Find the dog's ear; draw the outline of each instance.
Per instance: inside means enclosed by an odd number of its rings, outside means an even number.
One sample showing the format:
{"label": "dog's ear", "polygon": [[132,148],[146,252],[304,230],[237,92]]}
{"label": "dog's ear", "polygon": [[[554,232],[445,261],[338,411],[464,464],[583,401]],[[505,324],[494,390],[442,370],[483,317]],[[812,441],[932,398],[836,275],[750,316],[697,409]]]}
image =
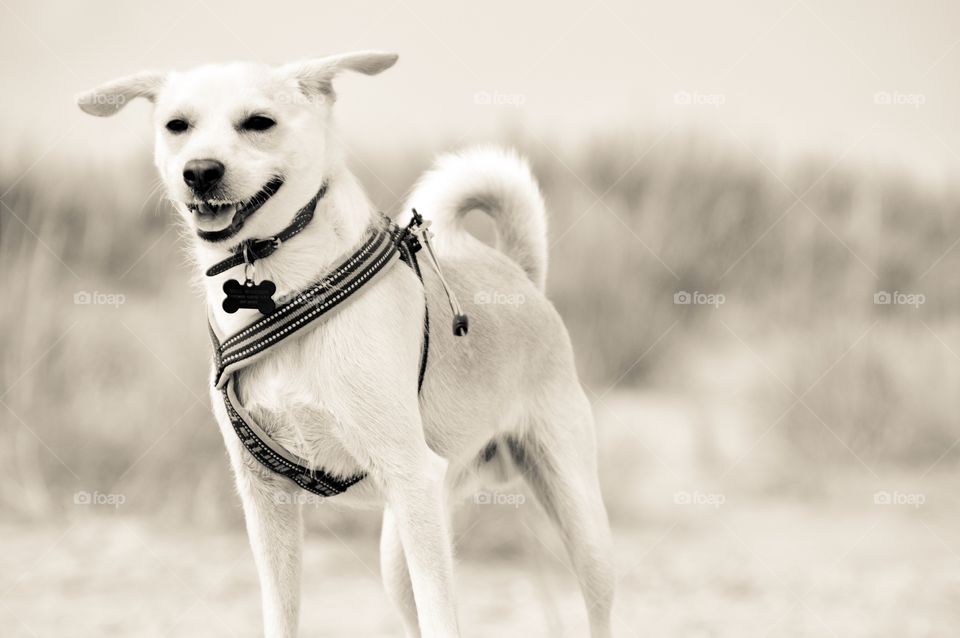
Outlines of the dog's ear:
{"label": "dog's ear", "polygon": [[289,64],[281,67],[280,71],[284,76],[297,80],[305,93],[320,93],[332,96],[332,81],[335,76],[342,71],[348,70],[370,75],[375,75],[393,66],[398,58],[398,54],[376,51],[360,51]]}
{"label": "dog's ear", "polygon": [[153,102],[166,79],[166,74],[158,72],[145,71],[117,79],[77,95],[76,100],[79,107],[85,112],[92,115],[103,117],[113,115],[121,109],[131,100],[138,97],[144,97]]}

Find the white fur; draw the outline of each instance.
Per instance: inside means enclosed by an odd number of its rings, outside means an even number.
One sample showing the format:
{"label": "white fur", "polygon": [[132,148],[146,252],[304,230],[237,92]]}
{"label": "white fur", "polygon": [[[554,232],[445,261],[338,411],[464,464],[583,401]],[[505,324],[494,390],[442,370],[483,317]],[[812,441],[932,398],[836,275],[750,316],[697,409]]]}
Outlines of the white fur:
{"label": "white fur", "polygon": [[[569,339],[560,317],[542,293],[546,272],[546,220],[542,197],[526,163],[514,153],[483,149],[441,158],[414,190],[409,203],[435,223],[436,243],[446,276],[470,316],[470,335],[458,339],[451,334],[451,314],[437,276],[422,258],[425,285],[404,265],[397,265],[340,311],[300,337],[286,341],[239,374],[238,393],[248,410],[277,442],[328,471],[345,474],[366,471],[368,478],[333,500],[352,506],[386,506],[381,547],[385,587],[401,612],[408,636],[457,637],[448,506],[451,498],[468,490],[481,467],[480,458],[490,442],[497,442],[496,466],[517,466],[559,528],[584,592],[594,638],[608,636],[613,587],[609,532],[597,477],[591,409],[577,379]],[[270,278],[281,295],[307,286],[357,246],[375,213],[356,179],[348,172],[332,135],[332,79],[345,68],[373,75],[392,65],[397,56],[367,51],[277,68],[245,64],[205,67],[190,72],[120,79],[81,96],[85,111],[108,116],[120,108],[88,107],[140,95],[156,102],[157,144],[155,162],[191,234],[209,221],[200,221],[184,205],[190,196],[180,176],[186,160],[216,157],[226,165],[226,198],[247,199],[275,174],[286,178],[281,190],[253,215],[239,235],[223,245],[194,240],[196,260],[201,270],[225,257],[237,240],[276,234],[326,179],[330,186],[308,228],[256,265],[256,279]],[[264,469],[243,448],[231,428],[218,393],[210,394],[235,473],[261,583],[265,636],[276,638],[296,636],[302,523],[293,483]],[[231,271],[204,283],[217,327],[230,334],[256,317],[254,310],[228,315],[220,309],[222,281],[240,274]],[[460,228],[461,215],[474,207],[487,211],[496,221],[500,251],[489,248]],[[421,395],[417,388],[425,296],[432,321],[430,359]],[[260,136],[237,130],[236,122],[251,112],[267,112],[278,124]],[[190,134],[173,136],[163,127],[170,117],[190,117]]]}

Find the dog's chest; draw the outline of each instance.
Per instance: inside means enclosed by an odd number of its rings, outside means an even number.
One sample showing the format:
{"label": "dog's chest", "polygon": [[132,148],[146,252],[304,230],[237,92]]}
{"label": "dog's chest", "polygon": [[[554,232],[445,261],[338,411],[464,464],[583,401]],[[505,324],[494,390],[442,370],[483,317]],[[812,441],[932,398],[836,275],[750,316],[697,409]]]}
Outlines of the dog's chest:
{"label": "dog's chest", "polygon": [[357,464],[341,445],[341,421],[324,398],[323,381],[317,377],[316,362],[306,357],[300,348],[280,346],[267,356],[238,374],[239,396],[248,412],[276,443],[308,461],[314,466],[336,473],[349,475],[357,470]]}

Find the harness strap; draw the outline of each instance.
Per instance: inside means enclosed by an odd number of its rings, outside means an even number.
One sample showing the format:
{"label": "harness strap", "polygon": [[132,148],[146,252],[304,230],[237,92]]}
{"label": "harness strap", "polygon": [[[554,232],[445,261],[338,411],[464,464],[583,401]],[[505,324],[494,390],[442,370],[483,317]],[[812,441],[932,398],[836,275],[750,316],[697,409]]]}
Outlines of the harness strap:
{"label": "harness strap", "polygon": [[[362,287],[387,270],[397,256],[415,272],[422,283],[423,279],[416,254],[421,247],[412,229],[419,224],[415,219],[403,230],[382,214],[380,222],[372,225],[361,247],[324,278],[299,293],[275,311],[225,339],[218,337],[212,319],[209,326],[215,354],[215,374],[213,382],[223,398],[228,417],[238,438],[250,454],[267,468],[290,479],[312,493],[326,497],[340,494],[365,477],[363,473],[348,477],[335,476],[319,468],[311,468],[309,462],[290,452],[272,440],[244,408],[236,393],[236,374],[266,354],[270,348],[318,320],[341,308]],[[418,378],[418,392],[422,387],[429,351],[429,317],[425,298],[423,339]]]}
{"label": "harness strap", "polygon": [[274,345],[291,336],[314,321],[336,310],[358,290],[364,285],[371,282],[391,264],[399,249],[395,231],[374,230],[373,235],[354,256],[330,275],[295,296],[293,300],[226,340],[216,351],[217,375],[215,384],[218,389],[222,388],[228,376],[252,363]]}
{"label": "harness strap", "polygon": [[423,281],[423,276],[415,253],[420,249],[420,243],[410,230],[415,221],[413,220],[403,232],[407,234],[398,244],[402,260],[413,269],[424,289],[424,323],[420,365],[418,377],[418,393],[421,391],[427,364],[429,349],[429,335],[430,329],[429,312],[426,288]]}

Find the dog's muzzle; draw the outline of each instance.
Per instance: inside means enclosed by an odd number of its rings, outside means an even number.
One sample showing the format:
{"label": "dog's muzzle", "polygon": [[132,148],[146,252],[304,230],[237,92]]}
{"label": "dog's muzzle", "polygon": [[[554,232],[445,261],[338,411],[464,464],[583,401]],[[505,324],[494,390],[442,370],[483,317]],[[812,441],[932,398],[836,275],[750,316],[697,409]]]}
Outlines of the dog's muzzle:
{"label": "dog's muzzle", "polygon": [[282,178],[276,177],[271,180],[257,193],[245,202],[234,204],[224,204],[220,205],[201,202],[197,203],[188,203],[187,208],[199,216],[214,216],[223,212],[226,207],[234,206],[235,208],[230,224],[225,228],[214,231],[197,230],[197,235],[205,241],[214,242],[223,241],[232,237],[243,228],[245,221],[264,205],[282,186],[284,182]]}

